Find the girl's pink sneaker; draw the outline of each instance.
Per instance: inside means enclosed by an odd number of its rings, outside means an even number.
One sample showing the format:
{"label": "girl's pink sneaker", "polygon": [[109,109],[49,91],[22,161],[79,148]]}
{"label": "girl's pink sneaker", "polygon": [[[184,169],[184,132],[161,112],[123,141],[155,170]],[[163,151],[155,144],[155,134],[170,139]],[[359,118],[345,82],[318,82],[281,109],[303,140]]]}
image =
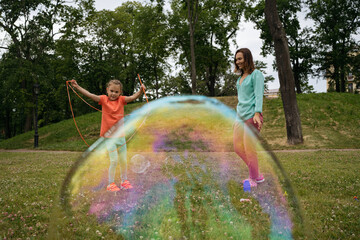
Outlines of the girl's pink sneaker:
{"label": "girl's pink sneaker", "polygon": [[126,190],[130,190],[134,188],[133,187],[128,180],[126,180],[121,184],[121,188]]}
{"label": "girl's pink sneaker", "polygon": [[117,187],[115,183],[112,183],[107,186],[107,191],[114,192],[120,191],[120,188],[118,186]]}
{"label": "girl's pink sneaker", "polygon": [[265,177],[264,179],[263,174],[261,174],[258,176],[259,177],[255,179],[256,183],[261,183],[265,181]]}

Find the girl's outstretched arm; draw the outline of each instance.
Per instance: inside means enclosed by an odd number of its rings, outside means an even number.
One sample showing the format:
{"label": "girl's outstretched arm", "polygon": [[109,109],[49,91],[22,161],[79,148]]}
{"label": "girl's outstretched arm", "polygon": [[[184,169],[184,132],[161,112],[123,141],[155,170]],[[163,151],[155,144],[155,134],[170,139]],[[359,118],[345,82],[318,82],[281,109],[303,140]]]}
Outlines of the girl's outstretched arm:
{"label": "girl's outstretched arm", "polygon": [[139,91],[134,94],[131,96],[125,96],[125,101],[128,103],[133,101],[140,97],[142,93],[146,90],[145,86],[142,84]]}
{"label": "girl's outstretched arm", "polygon": [[79,86],[76,80],[72,79],[74,80],[71,80],[71,85],[75,88],[81,93],[85,96],[90,98],[91,99],[96,102],[99,102],[100,100],[100,96],[96,95],[91,93],[85,89]]}

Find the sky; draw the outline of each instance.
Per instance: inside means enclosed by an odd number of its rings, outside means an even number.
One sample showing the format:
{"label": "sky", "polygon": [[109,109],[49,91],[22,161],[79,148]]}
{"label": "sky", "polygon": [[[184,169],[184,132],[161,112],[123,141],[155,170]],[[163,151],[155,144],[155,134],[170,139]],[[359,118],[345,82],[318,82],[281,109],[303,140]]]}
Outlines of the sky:
{"label": "sky", "polygon": [[[261,51],[262,41],[260,38],[260,31],[255,29],[254,24],[250,22],[240,22],[240,29],[237,33],[236,41],[239,48],[241,47],[245,47],[250,49],[253,55],[254,60],[258,60],[267,63],[267,67],[266,71],[267,75],[272,75],[275,79],[274,81],[268,84],[269,89],[278,89],[280,85],[278,78],[278,73],[272,69],[272,65],[274,60],[274,56],[270,56],[264,57],[260,55]],[[128,0],[95,0],[95,6],[97,10],[104,10],[102,9],[113,10]],[[314,87],[315,92],[326,92],[326,80],[323,78],[310,78],[308,83]],[[299,19],[304,24],[310,24],[305,19]],[[237,47],[232,45],[231,50],[235,53]],[[149,0],[143,0],[139,2],[145,3],[149,3]],[[299,16],[304,15],[303,13]]]}

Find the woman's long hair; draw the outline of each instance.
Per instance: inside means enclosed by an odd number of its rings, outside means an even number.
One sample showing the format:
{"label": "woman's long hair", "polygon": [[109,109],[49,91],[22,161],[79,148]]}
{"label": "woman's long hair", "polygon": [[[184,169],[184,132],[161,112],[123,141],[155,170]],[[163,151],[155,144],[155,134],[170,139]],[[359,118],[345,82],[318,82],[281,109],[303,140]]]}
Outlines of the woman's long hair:
{"label": "woman's long hair", "polygon": [[[234,57],[234,61],[235,67],[234,72],[236,73],[240,73],[242,76],[244,73],[244,71],[249,73],[250,74],[255,70],[255,66],[253,61],[253,57],[251,51],[247,48],[241,48],[237,50]],[[238,52],[239,52],[243,53],[244,61],[244,70],[243,70],[238,67],[236,63],[236,56]]]}

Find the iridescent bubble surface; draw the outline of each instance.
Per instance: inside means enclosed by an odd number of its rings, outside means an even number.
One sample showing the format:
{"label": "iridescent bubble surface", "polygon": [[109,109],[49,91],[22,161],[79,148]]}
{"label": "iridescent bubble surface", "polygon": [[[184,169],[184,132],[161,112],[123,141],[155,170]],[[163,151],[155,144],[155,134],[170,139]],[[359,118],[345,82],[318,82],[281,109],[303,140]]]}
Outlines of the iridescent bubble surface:
{"label": "iridescent bubble surface", "polygon": [[131,171],[132,171],[135,173],[144,173],[150,166],[150,161],[143,156],[144,155],[139,154],[135,154],[130,160]]}
{"label": "iridescent bubble surface", "polygon": [[[242,123],[245,133],[252,137],[257,150],[260,171],[265,176],[265,181],[249,191],[244,191],[242,182],[248,175],[248,169],[244,162],[233,152],[233,128],[236,112],[215,99],[199,96],[180,96],[163,98],[149,103],[131,113],[124,121],[123,127],[116,130],[116,135],[121,136],[125,133],[127,141],[128,179],[134,187],[132,191],[122,190],[116,193],[106,191],[109,163],[108,153],[106,149],[106,139],[100,139],[89,148],[72,168],[65,181],[62,193],[63,206],[72,217],[89,218],[89,222],[95,219],[99,225],[106,226],[124,239],[281,239],[292,239],[303,234],[303,220],[296,196],[286,175],[276,157],[261,145],[263,141]],[[120,185],[119,170],[117,168],[115,182]]]}

